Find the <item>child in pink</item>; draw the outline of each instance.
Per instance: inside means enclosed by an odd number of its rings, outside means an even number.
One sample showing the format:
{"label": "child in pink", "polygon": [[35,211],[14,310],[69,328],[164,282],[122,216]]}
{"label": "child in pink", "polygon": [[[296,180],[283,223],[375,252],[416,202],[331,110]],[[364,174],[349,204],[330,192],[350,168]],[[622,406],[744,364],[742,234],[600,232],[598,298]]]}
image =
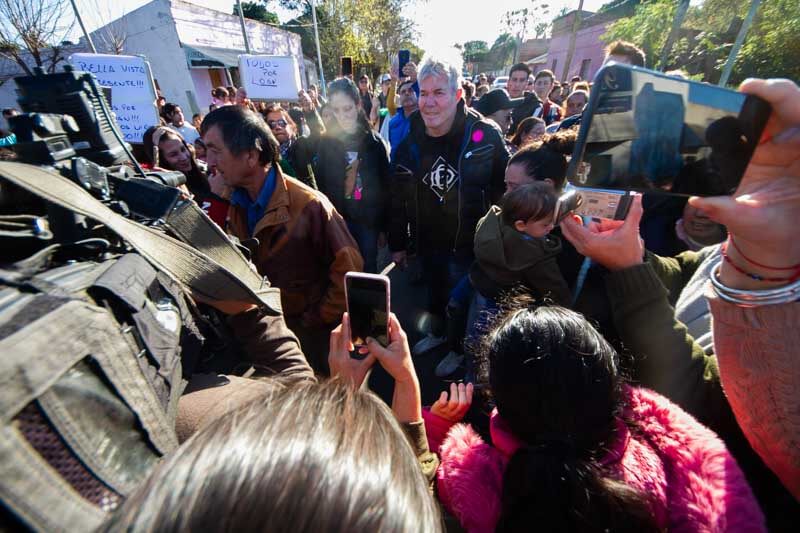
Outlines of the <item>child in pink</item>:
{"label": "child in pink", "polygon": [[431,450],[439,453],[441,460],[437,483],[440,502],[470,532],[538,530],[545,531],[766,531],[764,518],[742,472],[719,438],[667,399],[649,390],[624,385],[617,369],[617,354],[580,314],[558,307],[520,308],[501,319],[485,341],[490,389],[497,406],[490,417],[491,444],[485,442],[469,425],[455,423],[460,417],[443,408],[442,399],[424,414]]}

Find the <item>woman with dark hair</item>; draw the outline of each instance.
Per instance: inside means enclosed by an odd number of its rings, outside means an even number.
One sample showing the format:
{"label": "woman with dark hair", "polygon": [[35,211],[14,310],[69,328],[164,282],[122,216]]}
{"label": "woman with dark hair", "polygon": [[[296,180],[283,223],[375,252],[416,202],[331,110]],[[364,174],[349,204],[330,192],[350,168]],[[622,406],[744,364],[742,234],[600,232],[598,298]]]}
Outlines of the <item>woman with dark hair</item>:
{"label": "woman with dark hair", "polygon": [[212,421],[161,464],[100,530],[140,532],[152,531],[311,532],[331,531],[371,533],[377,531],[410,532],[441,532],[441,517],[407,439],[388,407],[372,393],[359,391],[341,381],[322,383],[302,383],[286,388],[274,383],[266,396]]}
{"label": "woman with dark hair", "polygon": [[317,163],[314,169],[319,189],[324,192],[345,219],[349,229],[359,246],[365,265],[365,272],[376,272],[378,248],[384,244],[387,224],[389,158],[387,148],[380,136],[371,126],[361,106],[358,87],[348,78],[340,78],[331,83],[328,90],[328,105],[336,120],[319,142]]}
{"label": "woman with dark hair", "polygon": [[510,142],[514,149],[514,154],[518,150],[541,139],[545,134],[546,124],[540,117],[528,117],[520,122]]}
{"label": "woman with dark hair", "polygon": [[567,130],[545,135],[541,140],[523,147],[510,158],[507,166],[505,176],[506,192],[510,192],[516,188],[537,181],[543,181],[551,183],[557,192],[562,190],[566,182],[567,156],[571,155],[577,135],[576,130]]}
{"label": "woman with dark hair", "polygon": [[273,103],[266,107],[263,113],[264,119],[280,145],[281,160],[279,164],[285,174],[296,178],[312,188],[317,188],[316,178],[313,169],[313,162],[320,136],[325,130],[321,120],[312,106],[307,108],[304,113],[308,118],[307,122],[312,126],[312,136],[303,138],[296,123],[287,110],[277,103]]}
{"label": "woman with dark hair", "polygon": [[215,106],[215,108],[221,107],[229,104],[229,95],[228,90],[224,86],[220,86],[215,88],[211,91],[212,101],[212,106]]}
{"label": "woman with dark hair", "polygon": [[146,159],[145,166],[154,169],[174,170],[183,173],[186,178],[186,187],[200,207],[219,225],[224,228],[227,214],[228,202],[212,192],[206,172],[205,164],[199,162],[185,140],[175,131],[163,126],[153,126],[145,132],[143,140],[143,148]]}
{"label": "woman with dark hair", "polygon": [[617,353],[581,314],[559,307],[534,307],[528,302],[516,302],[484,340],[484,369],[496,406],[490,421],[491,445],[483,441],[469,425],[451,427],[456,420],[446,420],[439,408],[425,414],[430,447],[442,457],[438,480],[439,497],[444,505],[468,531],[664,531],[765,531],[763,516],[739,467],[718,437],[669,400],[649,390],[626,385],[620,374]]}

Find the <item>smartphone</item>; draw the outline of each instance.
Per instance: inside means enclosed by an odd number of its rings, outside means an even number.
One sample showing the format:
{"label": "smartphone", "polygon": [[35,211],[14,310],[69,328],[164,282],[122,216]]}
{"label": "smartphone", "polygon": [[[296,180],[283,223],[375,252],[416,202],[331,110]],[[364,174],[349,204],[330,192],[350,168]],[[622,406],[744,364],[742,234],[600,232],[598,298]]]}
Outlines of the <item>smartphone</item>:
{"label": "smartphone", "polygon": [[343,56],[340,58],[341,72],[341,76],[352,76],[353,72],[353,64],[351,56]]}
{"label": "smartphone", "polygon": [[654,71],[611,62],[599,70],[595,78],[589,102],[583,114],[580,131],[567,173],[568,180],[575,186],[601,189],[657,192],[683,196],[704,196],[727,195],[735,191],[758,143],[771,111],[769,104],[760,98],[711,85],[672,77]]}
{"label": "smartphone", "polygon": [[558,199],[555,207],[554,214],[553,225],[556,226],[560,224],[568,215],[576,210],[582,204],[582,198],[577,188],[573,188],[565,189],[565,191]]}
{"label": "smartphone", "polygon": [[345,279],[346,307],[350,318],[351,339],[355,347],[365,346],[367,337],[372,337],[385,347],[389,344],[388,318],[390,311],[390,281],[387,276],[357,272],[346,272]]}
{"label": "smartphone", "polygon": [[410,60],[410,50],[399,50],[398,57],[398,77],[402,78],[404,77],[403,73],[403,69]]}
{"label": "smartphone", "polygon": [[[560,223],[569,212],[573,212],[585,218],[617,220],[624,220],[628,213],[634,196],[629,191],[589,188],[580,188],[568,183],[562,196],[557,204],[555,216],[556,224]],[[578,197],[569,196],[573,193]],[[562,197],[566,203],[562,202]]]}

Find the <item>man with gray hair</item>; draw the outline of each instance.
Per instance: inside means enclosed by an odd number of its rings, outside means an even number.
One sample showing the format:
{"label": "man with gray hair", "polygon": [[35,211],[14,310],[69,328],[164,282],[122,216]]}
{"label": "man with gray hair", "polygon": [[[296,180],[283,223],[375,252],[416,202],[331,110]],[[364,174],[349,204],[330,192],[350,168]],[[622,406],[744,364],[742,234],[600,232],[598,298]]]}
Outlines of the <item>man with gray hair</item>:
{"label": "man with gray hair", "polygon": [[[504,192],[504,173],[509,156],[502,137],[496,126],[464,104],[459,70],[448,63],[427,57],[418,73],[419,95],[419,112],[410,116],[410,132],[397,148],[392,163],[392,188],[390,217],[389,244],[395,261],[402,266],[406,261],[409,222],[414,224],[417,252],[423,268],[423,276],[429,291],[428,312],[441,317],[448,306],[449,293],[466,275],[473,260],[473,243],[476,224]],[[441,365],[436,374],[447,375],[455,371],[460,363],[457,343],[463,336],[463,331],[452,336],[448,364]],[[428,338],[415,346],[415,352],[420,353],[443,342],[443,327],[434,327]]]}

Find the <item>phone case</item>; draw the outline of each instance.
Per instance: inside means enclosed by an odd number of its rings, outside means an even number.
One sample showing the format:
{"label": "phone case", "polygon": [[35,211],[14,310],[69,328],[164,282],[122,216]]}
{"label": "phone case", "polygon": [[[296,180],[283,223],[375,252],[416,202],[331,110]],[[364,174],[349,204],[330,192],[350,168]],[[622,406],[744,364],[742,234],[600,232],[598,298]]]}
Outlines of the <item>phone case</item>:
{"label": "phone case", "polygon": [[[357,272],[347,272],[345,275],[345,292],[346,308],[349,315],[350,313],[350,297],[348,293],[349,284],[347,280],[354,278],[369,279],[379,281],[385,286],[386,300],[387,330],[387,337],[389,332],[388,322],[388,318],[391,312],[390,301],[391,303],[391,283],[389,278],[385,275]],[[359,358],[357,351],[354,357]],[[360,345],[355,345],[356,349]]]}

